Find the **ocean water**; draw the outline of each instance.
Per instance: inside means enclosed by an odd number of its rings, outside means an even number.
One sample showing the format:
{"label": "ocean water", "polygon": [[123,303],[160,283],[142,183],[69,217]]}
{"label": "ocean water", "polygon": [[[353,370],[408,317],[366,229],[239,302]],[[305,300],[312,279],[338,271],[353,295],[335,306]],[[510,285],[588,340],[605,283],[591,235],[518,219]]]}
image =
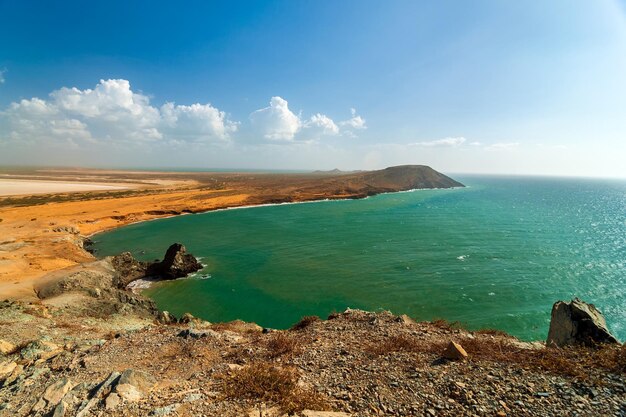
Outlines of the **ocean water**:
{"label": "ocean water", "polygon": [[443,319],[460,322],[471,329],[498,328],[528,341],[546,338],[551,307],[556,300],[577,297],[593,303],[605,314],[610,329],[622,340],[626,339],[626,180],[610,180],[512,177],[454,176],[468,188],[391,193],[360,200],[322,202],[226,210],[139,223],[95,236],[95,248],[99,257],[129,251],[144,261],[160,258],[169,244],[180,241],[207,266],[194,277],[156,284],[145,292],[159,307],[179,315],[186,311],[213,322],[241,319],[269,327],[287,328],[305,315],[324,316],[347,307],[403,313],[420,320]]}

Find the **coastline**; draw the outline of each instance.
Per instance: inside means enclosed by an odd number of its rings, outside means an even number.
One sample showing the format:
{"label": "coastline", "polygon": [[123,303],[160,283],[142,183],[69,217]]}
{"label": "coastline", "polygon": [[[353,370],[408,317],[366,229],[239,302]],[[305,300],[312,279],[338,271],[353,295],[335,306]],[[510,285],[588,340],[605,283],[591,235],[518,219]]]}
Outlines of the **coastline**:
{"label": "coastline", "polygon": [[[145,185],[136,189],[117,192],[100,191],[59,195],[35,195],[0,199],[0,233],[5,237],[0,244],[0,292],[8,299],[38,299],[33,289],[37,282],[54,272],[97,259],[83,248],[85,240],[98,234],[131,224],[186,214],[205,213],[213,211],[249,208],[272,205],[310,203],[327,201],[360,199],[384,193],[415,190],[415,180],[424,186],[418,189],[452,188],[463,185],[427,167],[419,166],[391,167],[384,170],[335,175],[303,174],[197,173],[151,173],[142,175],[119,172],[89,172],[93,182],[132,182]],[[75,173],[71,171],[54,171],[54,178],[69,181]],[[38,180],[46,173],[37,172]]]}

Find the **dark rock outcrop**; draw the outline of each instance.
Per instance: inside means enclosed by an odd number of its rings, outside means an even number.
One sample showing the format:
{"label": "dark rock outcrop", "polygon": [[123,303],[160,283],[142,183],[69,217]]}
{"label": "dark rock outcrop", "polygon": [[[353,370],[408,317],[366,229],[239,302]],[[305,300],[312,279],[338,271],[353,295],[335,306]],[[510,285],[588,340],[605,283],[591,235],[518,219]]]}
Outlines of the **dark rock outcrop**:
{"label": "dark rock outcrop", "polygon": [[187,253],[185,246],[179,243],[175,243],[168,248],[163,261],[150,263],[137,260],[128,251],[112,258],[112,265],[118,274],[117,287],[124,288],[133,281],[146,277],[155,277],[159,279],[169,280],[186,276],[201,269],[202,265],[198,261],[192,254]]}
{"label": "dark rock outcrop", "polygon": [[157,276],[163,279],[174,279],[182,277],[202,269],[202,266],[193,255],[187,253],[185,246],[179,243],[175,243],[168,248],[163,261],[149,265],[147,271],[147,276]]}
{"label": "dark rock outcrop", "polygon": [[130,252],[124,252],[119,255],[113,257],[111,262],[118,275],[117,286],[120,288],[125,288],[130,282],[146,276],[149,263],[136,260]]}
{"label": "dark rock outcrop", "polygon": [[560,347],[575,344],[581,344],[591,346],[602,343],[619,343],[617,339],[610,333],[607,327],[606,322],[601,312],[593,305],[575,298],[570,303],[559,301],[554,304],[552,309],[550,326],[547,341],[547,346],[556,346]]}

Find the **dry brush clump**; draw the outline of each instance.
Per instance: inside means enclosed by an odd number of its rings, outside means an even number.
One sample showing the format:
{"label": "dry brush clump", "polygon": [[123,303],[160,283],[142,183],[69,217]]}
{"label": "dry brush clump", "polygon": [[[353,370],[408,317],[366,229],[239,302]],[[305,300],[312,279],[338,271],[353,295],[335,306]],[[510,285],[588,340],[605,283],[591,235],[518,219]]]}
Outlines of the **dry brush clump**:
{"label": "dry brush clump", "polygon": [[288,355],[296,353],[300,347],[300,340],[294,336],[284,331],[273,332],[268,339],[266,345],[269,357],[272,358]]}
{"label": "dry brush clump", "polygon": [[398,334],[386,338],[377,342],[373,342],[365,346],[365,350],[370,353],[379,356],[397,352],[424,352],[432,350],[422,342],[411,336],[406,334]]}
{"label": "dry brush clump", "polygon": [[590,377],[589,369],[596,369],[600,368],[607,371],[620,374],[626,373],[626,347],[615,345],[600,345],[595,347],[571,346],[560,348],[549,348],[533,349],[523,348],[509,340],[494,338],[475,337],[461,340],[462,345],[468,353],[471,360],[482,360],[505,363],[514,363],[525,369],[538,370],[573,377],[584,381]]}
{"label": "dry brush clump", "polygon": [[298,383],[299,376],[296,367],[279,367],[263,362],[255,362],[236,371],[222,376],[223,384],[223,391],[226,397],[235,400],[245,399],[278,406],[283,413],[292,414],[306,409],[321,410],[329,410],[328,406],[322,395],[312,390],[301,387]]}
{"label": "dry brush clump", "polygon": [[302,330],[306,328],[312,324],[321,321],[320,317],[314,315],[312,316],[306,316],[302,317],[302,319],[291,327],[291,330]]}

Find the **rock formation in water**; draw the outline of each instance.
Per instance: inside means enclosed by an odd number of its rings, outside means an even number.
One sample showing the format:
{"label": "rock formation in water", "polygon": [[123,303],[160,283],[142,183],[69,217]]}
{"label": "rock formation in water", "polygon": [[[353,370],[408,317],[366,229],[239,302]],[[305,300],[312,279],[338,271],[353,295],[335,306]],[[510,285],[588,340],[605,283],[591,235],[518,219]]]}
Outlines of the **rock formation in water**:
{"label": "rock formation in water", "polygon": [[547,341],[547,346],[554,345],[560,347],[575,344],[581,344],[591,346],[601,343],[618,343],[618,341],[609,331],[602,313],[593,305],[575,298],[570,303],[559,301],[554,304],[552,309],[550,326]]}
{"label": "rock formation in water", "polygon": [[112,258],[112,264],[118,274],[118,287],[124,288],[131,282],[144,277],[153,277],[167,280],[179,278],[199,270],[203,267],[192,254],[187,253],[185,246],[179,243],[173,243],[167,250],[164,259],[159,262],[154,262],[150,263],[137,260],[128,251]]}
{"label": "rock formation in water", "polygon": [[157,276],[166,279],[174,279],[182,277],[202,269],[202,265],[198,261],[193,255],[186,252],[185,246],[179,243],[175,243],[168,248],[163,261],[150,264],[147,269],[147,274],[150,276]]}

